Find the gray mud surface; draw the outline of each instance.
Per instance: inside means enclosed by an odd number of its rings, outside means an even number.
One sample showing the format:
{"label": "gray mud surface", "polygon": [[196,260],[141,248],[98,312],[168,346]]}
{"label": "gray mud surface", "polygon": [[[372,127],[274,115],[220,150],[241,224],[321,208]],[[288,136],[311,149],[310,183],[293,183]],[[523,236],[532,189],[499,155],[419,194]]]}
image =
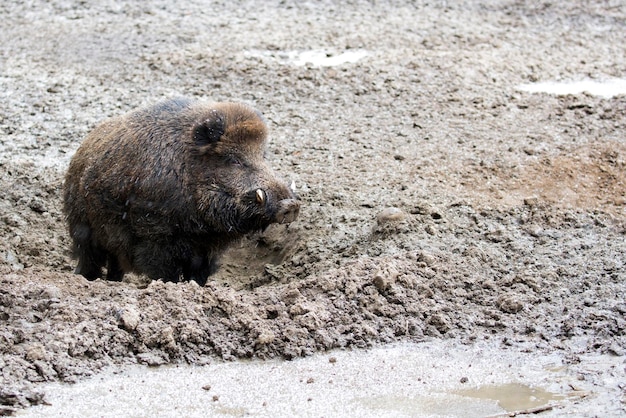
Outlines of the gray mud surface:
{"label": "gray mud surface", "polygon": [[[389,342],[452,339],[467,345],[483,339],[532,353],[561,353],[569,363],[588,353],[623,356],[626,349],[626,97],[601,98],[587,94],[555,96],[517,91],[518,84],[538,81],[622,77],[626,74],[626,4],[616,1],[522,2],[518,1],[360,2],[231,1],[227,2],[6,1],[0,4],[0,321],[0,408],[6,412],[43,401],[36,385],[50,381],[75,382],[109,365],[190,363],[205,364],[216,358],[294,358],[336,348],[362,348]],[[295,184],[303,203],[300,218],[290,226],[279,225],[241,242],[224,258],[222,270],[203,289],[193,283],[167,284],[130,276],[124,283],[90,282],[74,274],[61,203],[62,179],[70,158],[88,131],[100,120],[164,98],[182,95],[220,101],[244,101],[263,111],[271,131],[268,159],[279,175]],[[296,65],[293,55],[322,49],[330,58],[352,50],[368,53],[358,61],[334,66]]]}

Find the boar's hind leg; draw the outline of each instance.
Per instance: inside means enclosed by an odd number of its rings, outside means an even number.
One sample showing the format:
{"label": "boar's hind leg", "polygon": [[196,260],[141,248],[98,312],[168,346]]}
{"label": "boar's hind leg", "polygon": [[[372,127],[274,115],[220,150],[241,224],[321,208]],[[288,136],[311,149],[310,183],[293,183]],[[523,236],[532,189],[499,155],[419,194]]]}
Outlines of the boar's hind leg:
{"label": "boar's hind leg", "polygon": [[152,280],[156,280],[161,279],[166,282],[178,282],[181,274],[179,265],[174,257],[175,247],[157,242],[143,241],[134,248],[134,254],[133,265],[136,270],[146,275]]}
{"label": "boar's hind leg", "polygon": [[90,281],[102,277],[102,268],[106,264],[107,252],[93,241],[92,236],[92,229],[88,222],[81,220],[70,223],[70,233],[73,242],[72,253],[73,257],[78,259],[78,264],[75,270],[75,274],[80,274]]}

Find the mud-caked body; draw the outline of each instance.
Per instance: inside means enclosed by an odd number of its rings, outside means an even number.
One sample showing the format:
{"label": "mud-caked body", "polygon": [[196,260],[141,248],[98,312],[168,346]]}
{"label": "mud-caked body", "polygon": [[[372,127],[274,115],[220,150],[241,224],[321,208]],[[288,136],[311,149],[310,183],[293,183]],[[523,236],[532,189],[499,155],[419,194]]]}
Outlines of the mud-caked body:
{"label": "mud-caked body", "polygon": [[78,261],[76,272],[91,280],[103,276],[103,267],[107,267],[106,279],[120,281],[125,273],[131,271],[167,281],[194,280],[202,285],[217,268],[217,260],[229,244],[250,232],[262,230],[273,223],[290,223],[298,216],[300,203],[290,188],[276,177],[264,159],[267,137],[267,128],[259,113],[246,105],[234,103],[205,103],[184,99],[163,102],[104,122],[89,134],[72,159],[65,179],[64,208],[73,242],[73,252]]}

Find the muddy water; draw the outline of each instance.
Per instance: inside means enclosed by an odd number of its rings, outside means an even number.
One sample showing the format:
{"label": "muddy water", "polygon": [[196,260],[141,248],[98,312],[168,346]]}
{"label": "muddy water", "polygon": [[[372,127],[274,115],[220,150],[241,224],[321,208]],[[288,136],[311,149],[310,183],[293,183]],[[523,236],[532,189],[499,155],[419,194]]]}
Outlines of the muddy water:
{"label": "muddy water", "polygon": [[[394,345],[363,351],[337,351],[288,362],[283,361],[219,362],[201,367],[186,366],[153,368],[135,366],[107,371],[77,385],[50,384],[45,388],[50,405],[37,406],[19,413],[22,417],[143,416],[322,416],[403,417],[447,416],[452,417],[487,416],[545,410],[541,416],[560,416],[566,414],[581,416],[604,416],[619,415],[620,411],[607,409],[607,399],[621,394],[617,383],[623,376],[624,366],[619,358],[599,355],[582,359],[576,364],[570,364],[559,354],[545,355],[498,347],[491,343],[464,346],[451,342],[434,341],[429,343]],[[601,381],[595,371],[598,367],[615,369],[614,379],[605,375]]]}

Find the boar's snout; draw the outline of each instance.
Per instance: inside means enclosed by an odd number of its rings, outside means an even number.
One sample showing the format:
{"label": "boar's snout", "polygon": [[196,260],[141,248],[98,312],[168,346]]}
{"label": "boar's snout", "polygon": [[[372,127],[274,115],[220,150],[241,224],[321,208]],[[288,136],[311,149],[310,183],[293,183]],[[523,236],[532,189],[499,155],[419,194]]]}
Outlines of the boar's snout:
{"label": "boar's snout", "polygon": [[268,205],[273,208],[271,209],[272,217],[271,222],[274,223],[286,224],[295,221],[299,213],[300,207],[300,202],[294,194],[290,190],[288,197],[280,200],[273,205],[269,203],[267,193],[261,188],[255,190],[254,194],[257,205],[266,206]]}
{"label": "boar's snout", "polygon": [[285,224],[293,222],[297,217],[299,213],[300,207],[300,201],[295,199],[284,199],[279,202],[279,208],[276,214],[276,220],[278,223]]}

